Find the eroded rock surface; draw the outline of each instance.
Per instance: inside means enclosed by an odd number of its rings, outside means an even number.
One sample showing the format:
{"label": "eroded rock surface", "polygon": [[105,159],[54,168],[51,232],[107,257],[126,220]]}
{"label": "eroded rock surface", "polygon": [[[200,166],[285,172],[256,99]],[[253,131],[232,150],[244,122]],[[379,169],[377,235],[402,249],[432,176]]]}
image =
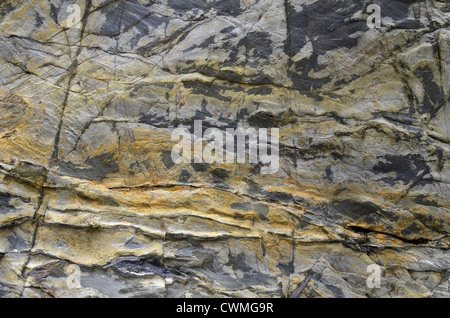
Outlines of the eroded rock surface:
{"label": "eroded rock surface", "polygon": [[[0,2],[0,297],[418,297],[449,297],[450,145],[450,5],[445,1],[376,0],[372,1],[338,0],[117,0],[41,1],[8,0]],[[207,127],[280,128],[280,170],[274,175],[260,174],[261,164],[174,164],[171,157],[173,129],[181,125],[191,127],[197,118]],[[378,4],[382,11],[382,29],[370,29],[367,24],[369,4]],[[382,270],[381,287],[370,289],[366,283],[370,264],[378,264]],[[79,4],[82,20],[76,27],[64,27],[69,4]],[[80,268],[80,288],[74,288],[68,281],[70,264]]]}

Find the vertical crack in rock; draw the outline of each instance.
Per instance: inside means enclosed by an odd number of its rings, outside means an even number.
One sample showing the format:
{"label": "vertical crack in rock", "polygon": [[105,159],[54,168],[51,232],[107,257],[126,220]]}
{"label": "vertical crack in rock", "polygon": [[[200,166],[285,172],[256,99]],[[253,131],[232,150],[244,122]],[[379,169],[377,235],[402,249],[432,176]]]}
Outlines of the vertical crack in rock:
{"label": "vertical crack in rock", "polygon": [[286,25],[286,42],[288,57],[288,71],[290,70],[292,63],[292,47],[291,30],[289,12],[289,0],[284,0],[285,17]]}
{"label": "vertical crack in rock", "polygon": [[40,215],[40,210],[44,201],[45,191],[45,187],[47,180],[48,174],[48,170],[45,168],[43,168],[45,172],[43,180],[39,190],[39,195],[37,199],[37,203],[36,208],[33,214],[31,221],[34,226],[31,239],[31,244],[29,250],[27,251],[27,255],[25,263],[23,265],[20,273],[22,278],[24,278],[25,280],[22,291],[21,290],[20,297],[22,298],[24,290],[27,286],[26,277],[25,273],[27,269],[27,267],[31,260],[33,250],[36,245],[37,238],[39,226],[41,221],[45,219],[45,209],[42,215]]}
{"label": "vertical crack in rock", "polygon": [[[76,74],[78,66],[78,58],[82,50],[82,46],[83,38],[87,22],[84,18],[79,22],[82,23],[80,34],[79,47],[76,52],[75,56],[71,59],[71,64],[68,69],[68,79],[66,92],[61,108],[60,118],[58,124],[56,134],[54,138],[52,153],[51,151],[50,163],[55,163],[58,161],[59,153],[59,147],[61,135],[61,130],[63,125],[65,114],[66,108],[68,104],[72,82]],[[89,16],[89,11],[92,6],[91,0],[86,0],[86,4],[85,9],[83,16]],[[71,44],[69,40],[66,35],[68,49],[71,55]],[[64,79],[65,78],[61,78],[60,81]]]}

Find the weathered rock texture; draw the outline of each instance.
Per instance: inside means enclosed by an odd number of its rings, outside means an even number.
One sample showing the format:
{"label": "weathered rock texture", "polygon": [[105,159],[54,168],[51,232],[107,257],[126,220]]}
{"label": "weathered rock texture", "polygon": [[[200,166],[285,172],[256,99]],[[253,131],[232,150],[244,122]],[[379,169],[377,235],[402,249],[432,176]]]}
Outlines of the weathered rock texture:
{"label": "weathered rock texture", "polygon": [[[70,0],[5,0],[0,3],[0,296],[4,297],[143,297],[290,297],[449,297],[450,117],[450,6],[446,1],[364,0],[79,0],[83,19],[79,28],[62,27]],[[173,164],[171,132],[180,125],[191,126],[194,119],[201,119],[207,127],[278,127],[280,131],[280,170],[272,176],[259,173],[262,164]],[[368,29],[366,8],[374,2],[382,8],[382,29]],[[383,271],[380,289],[367,288],[367,265],[379,264]],[[68,288],[66,268],[73,263],[81,268],[81,289]]]}

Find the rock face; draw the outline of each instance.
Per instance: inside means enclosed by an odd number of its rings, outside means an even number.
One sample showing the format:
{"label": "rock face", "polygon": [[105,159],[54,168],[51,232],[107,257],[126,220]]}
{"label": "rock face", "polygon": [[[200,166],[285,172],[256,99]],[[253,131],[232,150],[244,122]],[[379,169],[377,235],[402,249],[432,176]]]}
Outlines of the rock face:
{"label": "rock face", "polygon": [[[41,1],[5,0],[0,5],[0,297],[449,297],[450,185],[450,5],[446,1],[424,0],[151,0],[45,0]],[[279,170],[273,174],[261,174],[262,163],[174,163],[171,154],[176,141],[171,138],[173,130],[180,126],[192,128],[195,120],[201,120],[205,128],[279,128]],[[369,4],[381,7],[381,28],[368,27]],[[381,271],[380,285],[370,289],[370,266],[376,263]]]}

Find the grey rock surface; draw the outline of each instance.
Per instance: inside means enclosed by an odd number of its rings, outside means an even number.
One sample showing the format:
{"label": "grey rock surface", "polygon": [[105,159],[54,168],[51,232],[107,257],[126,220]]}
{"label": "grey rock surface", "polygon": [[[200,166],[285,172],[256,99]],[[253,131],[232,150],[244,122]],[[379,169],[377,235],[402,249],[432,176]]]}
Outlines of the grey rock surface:
{"label": "grey rock surface", "polygon": [[[364,0],[46,0],[40,1],[4,0],[0,5],[0,297],[449,297],[450,167],[450,6],[446,1]],[[195,120],[201,120],[204,128],[279,128],[279,170],[272,174],[260,173],[267,163],[175,163],[171,154],[176,142],[170,137],[178,126],[193,130]],[[381,7],[381,27],[369,27],[370,5]],[[380,286],[371,289],[368,283],[374,263],[381,271]]]}

